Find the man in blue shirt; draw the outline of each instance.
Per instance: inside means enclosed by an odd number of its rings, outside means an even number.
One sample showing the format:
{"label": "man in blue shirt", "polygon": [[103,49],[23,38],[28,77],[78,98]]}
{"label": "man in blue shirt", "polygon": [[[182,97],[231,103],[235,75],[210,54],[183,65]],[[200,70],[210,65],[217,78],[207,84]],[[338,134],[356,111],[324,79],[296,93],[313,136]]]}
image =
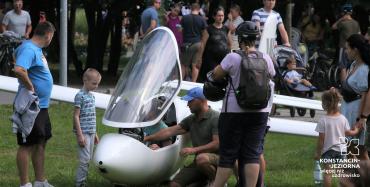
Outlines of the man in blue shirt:
{"label": "man in blue shirt", "polygon": [[149,7],[143,11],[141,18],[141,22],[140,35],[143,36],[144,36],[157,27],[160,26],[157,9],[158,10],[161,6],[161,0],[152,0],[152,6]]}
{"label": "man in blue shirt", "polygon": [[19,88],[23,87],[37,94],[40,101],[39,106],[41,110],[38,114],[34,123],[31,133],[27,137],[25,142],[23,141],[21,133],[17,132],[17,138],[19,146],[16,159],[19,172],[21,187],[32,187],[28,177],[28,158],[31,154],[35,175],[34,187],[42,186],[45,187],[52,187],[44,177],[44,154],[47,140],[52,137],[51,130],[51,125],[49,117],[48,110],[53,81],[46,59],[42,52],[42,48],[49,46],[55,32],[55,28],[51,23],[46,21],[38,24],[31,39],[23,42],[15,51],[16,64],[15,65],[14,71],[20,82]]}

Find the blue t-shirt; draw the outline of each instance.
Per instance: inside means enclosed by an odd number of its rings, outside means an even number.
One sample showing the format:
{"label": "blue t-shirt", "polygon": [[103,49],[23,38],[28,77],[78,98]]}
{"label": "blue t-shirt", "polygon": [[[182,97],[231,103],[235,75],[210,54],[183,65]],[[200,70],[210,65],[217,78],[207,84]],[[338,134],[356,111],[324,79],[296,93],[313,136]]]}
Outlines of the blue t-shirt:
{"label": "blue t-shirt", "polygon": [[80,114],[79,118],[80,122],[80,127],[82,131],[82,133],[87,134],[91,134],[96,133],[96,117],[95,102],[95,98],[93,94],[92,93],[85,90],[80,90],[75,96],[74,102],[74,106],[80,108]]}
{"label": "blue t-shirt", "polygon": [[[49,69],[47,61],[45,57],[42,52],[42,49],[36,45],[30,40],[26,40],[15,50],[16,65],[21,67],[27,70],[29,77],[34,87],[35,92],[38,96],[40,100],[39,104],[40,108],[49,108],[49,102],[53,84],[53,79]],[[24,86],[20,81],[20,87],[24,87]]]}
{"label": "blue t-shirt", "polygon": [[151,21],[154,20],[156,21],[157,25],[156,27],[160,26],[157,10],[153,7],[150,7],[143,11],[141,18],[142,30],[144,34],[147,31],[151,24]]}

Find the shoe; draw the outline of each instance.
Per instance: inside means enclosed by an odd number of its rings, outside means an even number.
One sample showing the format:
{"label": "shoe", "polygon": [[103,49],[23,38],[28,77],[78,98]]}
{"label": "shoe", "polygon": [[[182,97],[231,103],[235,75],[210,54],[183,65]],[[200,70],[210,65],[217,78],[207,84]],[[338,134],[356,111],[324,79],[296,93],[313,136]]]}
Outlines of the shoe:
{"label": "shoe", "polygon": [[53,185],[49,184],[47,180],[46,180],[42,182],[38,181],[35,181],[34,183],[34,187],[55,187]]}
{"label": "shoe", "polygon": [[19,186],[21,187],[32,187],[32,183],[29,182],[24,185]]}
{"label": "shoe", "polygon": [[76,187],[88,187],[86,183],[87,182],[84,182],[80,183],[76,183]]}
{"label": "shoe", "polygon": [[315,90],[316,90],[318,89],[314,86],[313,85],[309,86],[310,89],[314,91]]}

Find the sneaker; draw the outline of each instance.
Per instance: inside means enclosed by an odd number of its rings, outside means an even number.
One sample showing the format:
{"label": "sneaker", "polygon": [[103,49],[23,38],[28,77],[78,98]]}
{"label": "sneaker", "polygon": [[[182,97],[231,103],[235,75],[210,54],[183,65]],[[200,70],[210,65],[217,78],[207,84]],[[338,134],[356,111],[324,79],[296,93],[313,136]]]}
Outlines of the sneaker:
{"label": "sneaker", "polygon": [[55,187],[53,185],[49,184],[47,180],[46,180],[42,182],[38,181],[35,181],[34,183],[34,187]]}
{"label": "sneaker", "polygon": [[88,187],[86,183],[87,182],[84,182],[80,183],[76,183],[76,187]]}
{"label": "sneaker", "polygon": [[32,187],[32,183],[29,182],[24,185],[19,186],[21,187]]}

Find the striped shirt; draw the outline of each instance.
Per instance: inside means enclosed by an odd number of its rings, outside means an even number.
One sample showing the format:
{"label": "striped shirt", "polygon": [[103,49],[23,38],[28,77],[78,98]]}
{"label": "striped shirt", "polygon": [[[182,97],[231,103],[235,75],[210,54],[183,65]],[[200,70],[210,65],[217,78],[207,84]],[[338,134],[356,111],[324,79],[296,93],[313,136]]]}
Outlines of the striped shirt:
{"label": "striped shirt", "polygon": [[76,95],[74,101],[74,106],[80,108],[80,113],[79,117],[80,121],[80,126],[83,134],[89,134],[96,133],[96,119],[95,102],[95,98],[93,94],[84,90],[80,90]]}
{"label": "striped shirt", "polygon": [[266,12],[264,8],[260,8],[260,9],[255,10],[252,15],[252,19],[250,19],[254,22],[260,22],[260,31],[262,34],[264,26],[264,25],[266,21],[268,16],[271,14],[276,14],[277,16],[278,25],[277,26],[282,23],[282,19],[279,13],[273,10],[270,12]]}

